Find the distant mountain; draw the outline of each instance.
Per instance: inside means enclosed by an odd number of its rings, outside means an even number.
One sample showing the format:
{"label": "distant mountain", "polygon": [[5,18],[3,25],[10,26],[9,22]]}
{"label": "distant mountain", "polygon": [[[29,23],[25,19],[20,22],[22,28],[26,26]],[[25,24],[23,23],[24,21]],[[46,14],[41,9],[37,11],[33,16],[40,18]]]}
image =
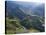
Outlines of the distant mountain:
{"label": "distant mountain", "polygon": [[6,16],[7,16],[11,17],[9,16],[13,17],[16,16],[21,19],[24,18],[25,14],[24,13],[20,8],[19,10],[19,5],[15,4],[12,2],[8,1],[7,3],[6,1]]}
{"label": "distant mountain", "polygon": [[40,3],[30,2],[16,2],[14,3],[18,4],[20,9],[25,13],[31,15],[35,15],[42,16],[43,18],[45,9],[45,4],[44,3]]}
{"label": "distant mountain", "polygon": [[[32,3],[23,2],[19,2],[11,1],[7,1],[6,4],[6,12],[7,14],[5,15],[10,16],[14,16],[12,17],[16,16],[21,19],[22,19],[27,15],[35,15],[40,16],[44,16],[44,4],[38,4],[34,3],[30,2]],[[24,5],[24,3],[25,3],[25,4]]]}
{"label": "distant mountain", "polygon": [[40,4],[42,5],[39,5],[33,9],[33,14],[36,15],[44,17],[45,12],[44,14],[45,10],[45,8],[44,4]]}

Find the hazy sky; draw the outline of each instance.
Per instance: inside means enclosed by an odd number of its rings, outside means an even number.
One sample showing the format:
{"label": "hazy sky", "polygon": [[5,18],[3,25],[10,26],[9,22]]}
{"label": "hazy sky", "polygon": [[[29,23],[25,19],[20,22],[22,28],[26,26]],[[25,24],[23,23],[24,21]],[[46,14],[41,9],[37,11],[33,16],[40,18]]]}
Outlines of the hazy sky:
{"label": "hazy sky", "polygon": [[[5,0],[8,1],[17,1],[13,3],[15,3],[23,5],[24,4],[31,4],[29,3],[24,3],[27,2],[36,2],[32,4],[38,5],[42,3],[44,3],[45,0],[24,0],[26,1],[22,0],[21,1],[15,0]],[[22,3],[22,1],[23,1],[23,2]]]}
{"label": "hazy sky", "polygon": [[44,3],[46,1],[44,0],[5,0],[8,1],[19,1],[30,2],[35,2]]}

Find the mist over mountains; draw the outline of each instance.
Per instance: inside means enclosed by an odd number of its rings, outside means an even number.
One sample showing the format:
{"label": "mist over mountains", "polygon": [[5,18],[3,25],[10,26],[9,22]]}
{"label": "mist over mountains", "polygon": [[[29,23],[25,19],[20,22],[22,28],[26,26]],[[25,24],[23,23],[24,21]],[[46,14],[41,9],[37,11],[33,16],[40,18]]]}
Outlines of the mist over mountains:
{"label": "mist over mountains", "polygon": [[44,6],[45,4],[44,3],[40,3],[30,2],[22,2],[18,1],[20,2],[16,1],[5,1],[5,9],[6,15],[5,13],[6,17],[6,33],[11,33],[9,34],[14,33],[22,33],[35,32],[45,32],[45,21],[44,23],[45,17],[44,19],[45,15],[44,17],[45,7]]}
{"label": "mist over mountains", "polygon": [[45,6],[44,8],[44,3],[40,3],[30,2],[23,2],[11,1],[12,2],[8,1],[7,0],[6,8],[8,9],[6,9],[8,13],[6,14],[9,16],[17,16],[22,19],[23,18],[24,18],[26,14],[29,15],[35,15],[44,17],[44,10]]}

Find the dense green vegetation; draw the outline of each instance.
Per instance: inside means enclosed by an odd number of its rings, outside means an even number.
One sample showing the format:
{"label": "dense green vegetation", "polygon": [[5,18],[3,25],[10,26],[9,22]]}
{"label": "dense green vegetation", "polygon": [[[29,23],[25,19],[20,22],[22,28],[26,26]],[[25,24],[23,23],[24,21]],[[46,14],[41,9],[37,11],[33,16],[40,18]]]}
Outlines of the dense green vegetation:
{"label": "dense green vegetation", "polygon": [[15,17],[16,18],[6,17],[6,34],[11,34],[22,33],[35,32],[44,32],[44,27],[41,25],[45,23],[44,22],[43,18],[42,18],[35,16],[31,16],[31,17],[30,19],[27,15],[24,19],[25,20],[20,20],[19,18]]}

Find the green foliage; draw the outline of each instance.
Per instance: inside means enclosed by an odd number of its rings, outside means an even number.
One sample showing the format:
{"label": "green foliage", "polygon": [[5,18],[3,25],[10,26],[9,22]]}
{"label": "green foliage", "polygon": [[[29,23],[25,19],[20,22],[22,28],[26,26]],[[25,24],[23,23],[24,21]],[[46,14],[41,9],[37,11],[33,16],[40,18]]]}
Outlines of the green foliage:
{"label": "green foliage", "polygon": [[36,17],[32,16],[31,17],[33,18],[29,18],[29,16],[27,16],[24,18],[25,19],[21,21],[21,20],[16,17],[15,18],[11,18],[11,19],[8,17],[6,17],[6,34],[13,34],[18,33],[31,32],[39,32],[43,30],[45,28],[38,27],[41,26],[43,23],[44,25],[44,20],[42,19],[45,19],[40,17],[34,16]]}
{"label": "green foliage", "polygon": [[20,21],[18,18],[11,19],[7,17],[6,20],[6,34],[14,34],[18,32],[24,32],[23,26],[21,26]]}
{"label": "green foliage", "polygon": [[[30,28],[35,28],[35,29],[38,29],[39,31],[44,31],[44,27],[42,26],[43,23],[41,22],[43,20],[39,17],[35,16],[35,18],[31,16],[33,18],[26,17],[21,23],[21,25],[22,25],[28,29],[30,29]],[[41,21],[40,21],[41,20]],[[44,21],[43,21],[44,22]]]}

